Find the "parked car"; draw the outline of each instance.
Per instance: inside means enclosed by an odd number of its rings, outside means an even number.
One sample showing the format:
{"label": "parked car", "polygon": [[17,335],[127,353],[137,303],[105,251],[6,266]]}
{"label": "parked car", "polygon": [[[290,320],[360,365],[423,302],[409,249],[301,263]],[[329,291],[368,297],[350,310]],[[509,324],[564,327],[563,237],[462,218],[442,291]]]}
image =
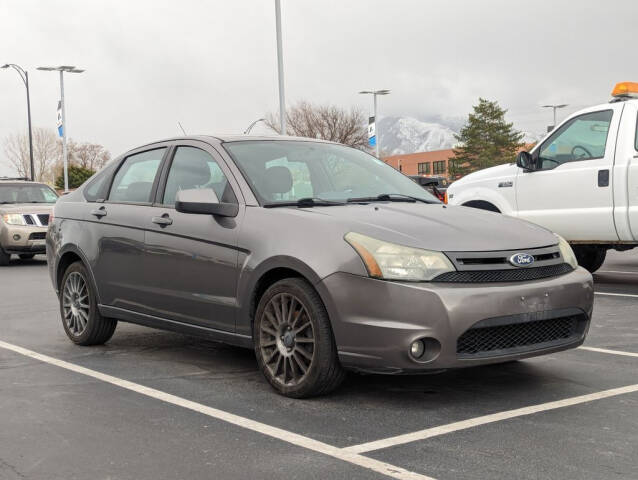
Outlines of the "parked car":
{"label": "parked car", "polygon": [[49,218],[53,204],[57,201],[58,195],[49,187],[45,184],[20,179],[0,178],[0,266],[8,266],[12,254],[18,255],[22,259],[31,259],[37,254],[45,254],[45,240]]}
{"label": "parked car", "polygon": [[82,187],[58,201],[47,239],[47,256],[52,283],[59,296],[62,324],[70,340],[82,346],[108,342],[119,320],[196,335],[254,349],[259,366],[268,382],[279,392],[292,398],[328,393],[342,381],[345,370],[398,374],[510,361],[576,347],[582,343],[588,329],[593,301],[592,276],[578,265],[567,242],[542,227],[504,216],[444,205],[405,176],[367,153],[335,143],[286,137],[199,137],[166,140],[143,146],[118,157]]}
{"label": "parked car", "polygon": [[447,189],[447,181],[442,177],[437,177],[418,175],[409,175],[408,177],[435,196],[439,200],[443,202],[445,199],[445,193]]}
{"label": "parked car", "polygon": [[594,273],[603,264],[608,248],[622,251],[636,248],[638,242],[638,83],[625,83],[617,84],[613,91],[612,102],[583,109],[569,117],[529,152],[520,152],[516,164],[501,165],[473,173],[453,183],[448,190],[448,204],[463,205],[501,213],[531,221],[558,233],[569,241],[573,248],[580,265]]}

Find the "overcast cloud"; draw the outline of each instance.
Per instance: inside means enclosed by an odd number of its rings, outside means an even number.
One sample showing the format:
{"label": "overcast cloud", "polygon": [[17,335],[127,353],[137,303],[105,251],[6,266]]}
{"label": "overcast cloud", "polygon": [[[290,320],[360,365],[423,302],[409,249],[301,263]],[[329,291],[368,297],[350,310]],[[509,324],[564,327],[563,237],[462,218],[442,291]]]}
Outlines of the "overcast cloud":
{"label": "overcast cloud", "polygon": [[[389,88],[393,94],[380,99],[380,114],[428,119],[465,117],[479,96],[500,101],[518,129],[540,133],[551,121],[551,112],[538,107],[545,103],[570,103],[564,113],[607,100],[615,82],[638,79],[638,63],[636,59],[638,4],[635,0],[611,1],[552,1],[282,0],[286,96],[289,103],[300,99],[370,108],[371,98],[357,95],[360,89]],[[178,134],[177,120],[191,133],[241,132],[251,121],[278,107],[274,10],[274,0],[176,1],[70,1],[0,0],[0,63],[18,63],[30,72],[33,126],[55,128],[59,84],[56,73],[35,71],[40,65],[76,65],[87,72],[65,77],[69,136],[77,140],[104,144],[114,156],[142,143]],[[26,102],[22,85],[15,71],[0,70],[0,137],[26,129]],[[0,175],[11,173],[0,148]]]}

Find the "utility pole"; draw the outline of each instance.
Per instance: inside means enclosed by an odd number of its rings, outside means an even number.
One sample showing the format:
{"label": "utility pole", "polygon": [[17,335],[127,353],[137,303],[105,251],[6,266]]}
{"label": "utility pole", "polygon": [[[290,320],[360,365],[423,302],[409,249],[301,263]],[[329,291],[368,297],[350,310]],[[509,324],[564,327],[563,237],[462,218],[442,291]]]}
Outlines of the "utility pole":
{"label": "utility pole", "polygon": [[374,121],[376,152],[376,157],[380,159],[380,147],[379,136],[377,126],[378,121],[377,112],[377,95],[388,95],[391,90],[383,89],[381,90],[372,90],[360,91],[359,94],[369,94],[373,95],[374,101]]}
{"label": "utility pole", "polygon": [[[549,105],[542,105],[542,108],[552,108],[553,110],[553,120],[552,131],[556,126],[556,113],[557,109],[563,108],[569,105],[567,104],[553,104]],[[550,131],[549,128],[548,131]]]}
{"label": "utility pole", "polygon": [[280,0],[275,0],[276,26],[277,47],[278,69],[279,100],[280,120],[280,131],[281,135],[286,135],[286,111],[285,107],[284,84],[283,58],[282,47],[281,7],[280,6]]}

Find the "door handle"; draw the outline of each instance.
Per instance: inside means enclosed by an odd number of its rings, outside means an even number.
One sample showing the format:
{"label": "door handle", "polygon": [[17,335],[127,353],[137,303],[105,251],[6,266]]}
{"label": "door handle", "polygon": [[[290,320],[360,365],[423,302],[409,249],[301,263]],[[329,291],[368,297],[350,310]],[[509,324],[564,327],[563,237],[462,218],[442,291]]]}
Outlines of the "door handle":
{"label": "door handle", "polygon": [[609,173],[610,173],[608,169],[598,170],[598,186],[601,187],[608,187],[609,185]]}
{"label": "door handle", "polygon": [[90,213],[98,218],[101,218],[107,215],[107,213],[105,209],[105,207],[99,207],[101,208],[91,210],[91,212]]}
{"label": "door handle", "polygon": [[162,227],[165,227],[172,224],[173,220],[167,215],[169,214],[165,214],[159,217],[152,217],[152,222]]}

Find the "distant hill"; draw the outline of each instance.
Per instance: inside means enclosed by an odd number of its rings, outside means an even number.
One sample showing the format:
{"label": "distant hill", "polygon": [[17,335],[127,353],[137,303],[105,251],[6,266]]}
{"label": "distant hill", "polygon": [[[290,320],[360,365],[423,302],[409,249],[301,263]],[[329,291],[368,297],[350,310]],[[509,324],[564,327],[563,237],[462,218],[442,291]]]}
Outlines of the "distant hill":
{"label": "distant hill", "polygon": [[379,121],[378,130],[381,150],[388,155],[392,155],[446,149],[452,148],[457,143],[454,137],[455,131],[448,126],[438,123],[426,122],[410,117],[382,117]]}

